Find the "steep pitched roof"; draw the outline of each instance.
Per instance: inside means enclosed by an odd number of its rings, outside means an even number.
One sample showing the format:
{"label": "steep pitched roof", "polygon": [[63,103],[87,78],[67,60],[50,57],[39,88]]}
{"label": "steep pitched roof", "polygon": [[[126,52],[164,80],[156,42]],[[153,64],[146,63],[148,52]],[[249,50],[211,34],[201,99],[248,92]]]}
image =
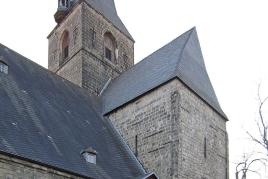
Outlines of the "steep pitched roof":
{"label": "steep pitched roof", "polygon": [[87,3],[92,7],[106,18],[115,26],[122,32],[132,40],[133,40],[133,38],[121,20],[117,13],[115,5],[114,0],[86,0]]}
{"label": "steep pitched roof", "polygon": [[[93,178],[133,178],[146,175],[145,172],[135,157],[126,145],[121,137],[113,127],[111,123],[99,113],[100,110],[99,99],[88,95],[88,92],[52,73],[0,44],[0,56],[9,65],[9,74],[0,73],[0,152],[27,159],[86,177]],[[97,152],[97,165],[89,164],[84,161],[79,152],[89,147],[94,148]]]}
{"label": "steep pitched roof", "polygon": [[213,88],[207,73],[198,39],[196,29],[194,28],[186,32],[165,46],[155,52],[112,81],[102,96],[104,114],[106,114],[149,91],[174,78],[178,78],[205,101],[221,115],[227,119],[227,118],[220,106]]}

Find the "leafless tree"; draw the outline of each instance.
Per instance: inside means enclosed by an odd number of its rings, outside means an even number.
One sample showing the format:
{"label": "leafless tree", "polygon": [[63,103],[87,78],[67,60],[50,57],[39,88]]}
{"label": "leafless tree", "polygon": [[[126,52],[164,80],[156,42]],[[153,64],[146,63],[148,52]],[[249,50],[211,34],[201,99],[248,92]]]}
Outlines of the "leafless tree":
{"label": "leafless tree", "polygon": [[236,179],[246,179],[248,173],[253,173],[257,174],[261,177],[260,173],[256,170],[253,170],[255,164],[261,165],[259,164],[261,164],[266,168],[268,153],[268,121],[265,121],[264,116],[263,108],[265,104],[268,100],[268,97],[264,98],[261,98],[260,91],[260,83],[258,86],[258,100],[259,104],[258,109],[258,120],[257,118],[256,123],[258,130],[258,135],[254,135],[248,131],[246,131],[246,132],[252,141],[260,145],[266,151],[265,156],[265,158],[260,158],[258,154],[258,153],[255,152],[254,154],[247,156],[244,154],[242,162],[238,163],[236,166],[236,174],[235,172]]}
{"label": "leafless tree", "polygon": [[246,179],[248,173],[254,173],[260,176],[261,179],[261,177],[260,173],[256,170],[254,170],[252,169],[256,163],[260,163],[264,165],[266,168],[266,165],[267,159],[263,158],[252,158],[252,155],[248,156],[247,157],[244,153],[243,160],[243,161],[237,164],[236,167],[236,171],[235,175],[236,179]]}
{"label": "leafless tree", "polygon": [[256,120],[257,128],[258,126],[259,137],[256,137],[249,132],[247,130],[247,133],[253,141],[262,146],[266,151],[266,155],[268,155],[268,126],[267,121],[265,121],[263,113],[263,107],[265,103],[268,99],[268,97],[262,99],[260,95],[260,85],[259,83],[258,90],[258,97],[259,105],[258,112],[259,118],[260,119]]}

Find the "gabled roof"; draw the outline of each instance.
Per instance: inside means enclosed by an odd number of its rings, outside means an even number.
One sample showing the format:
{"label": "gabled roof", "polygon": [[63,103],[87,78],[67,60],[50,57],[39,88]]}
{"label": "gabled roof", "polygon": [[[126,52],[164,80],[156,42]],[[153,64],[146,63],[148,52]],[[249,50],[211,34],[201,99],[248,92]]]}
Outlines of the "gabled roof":
{"label": "gabled roof", "polygon": [[[100,114],[100,108],[99,99],[89,95],[87,91],[52,73],[20,55],[0,44],[0,57],[6,62],[9,67],[9,74],[0,73],[0,153],[4,153],[8,154],[46,165],[65,171],[86,177],[93,178],[135,178],[146,174],[144,170],[128,147],[109,121]],[[81,157],[80,152],[90,146],[97,151],[97,165],[89,164]]]}
{"label": "gabled roof", "polygon": [[117,13],[115,5],[114,0],[86,0],[86,1],[90,6],[101,14],[106,18],[115,26],[122,32],[132,40],[134,40],[133,38],[121,20]]}
{"label": "gabled roof", "polygon": [[174,78],[178,78],[206,102],[215,110],[226,119],[227,118],[220,106],[213,88],[207,73],[197,35],[196,29],[194,28],[186,32],[165,46],[155,52],[112,81],[102,96],[104,115],[131,101],[151,90],[165,83]]}

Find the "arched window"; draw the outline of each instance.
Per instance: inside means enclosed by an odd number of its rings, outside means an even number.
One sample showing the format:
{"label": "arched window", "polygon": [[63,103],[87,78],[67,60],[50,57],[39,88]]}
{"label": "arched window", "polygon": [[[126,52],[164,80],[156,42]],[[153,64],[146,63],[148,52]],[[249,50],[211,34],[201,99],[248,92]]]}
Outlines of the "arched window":
{"label": "arched window", "polygon": [[61,39],[61,47],[62,61],[64,61],[67,57],[68,59],[69,53],[69,40],[70,42],[69,37],[69,33],[68,31],[64,31],[64,32]]}
{"label": "arched window", "polygon": [[116,53],[115,55],[116,49],[116,43],[115,39],[111,33],[109,32],[108,32],[104,34],[104,55],[105,59],[110,60],[110,61],[115,63],[116,61]]}

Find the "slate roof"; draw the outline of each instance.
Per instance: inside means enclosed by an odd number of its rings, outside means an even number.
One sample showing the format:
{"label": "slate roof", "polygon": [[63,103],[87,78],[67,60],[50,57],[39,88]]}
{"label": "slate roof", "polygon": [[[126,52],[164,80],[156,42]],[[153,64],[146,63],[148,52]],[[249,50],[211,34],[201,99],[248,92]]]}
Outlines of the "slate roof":
{"label": "slate roof", "polygon": [[133,38],[121,20],[117,13],[115,5],[114,0],[86,0],[87,3],[92,7],[106,18],[122,32],[132,40],[134,40]]}
{"label": "slate roof", "polygon": [[[22,56],[0,44],[0,56],[9,66],[9,74],[0,73],[0,152],[5,153],[24,158],[47,165],[82,176],[92,178],[143,178],[146,174],[144,170],[112,125],[108,120],[100,115],[100,108],[99,99],[88,95],[87,91],[50,72]],[[79,153],[90,146],[97,151],[97,165],[86,163]]]}
{"label": "slate roof", "polygon": [[155,52],[112,81],[102,95],[103,109],[104,115],[112,111],[138,97],[153,89],[174,78],[178,78],[198,95],[220,114],[226,119],[227,118],[220,106],[206,70],[196,30],[197,29],[193,28],[186,32],[165,46]]}

